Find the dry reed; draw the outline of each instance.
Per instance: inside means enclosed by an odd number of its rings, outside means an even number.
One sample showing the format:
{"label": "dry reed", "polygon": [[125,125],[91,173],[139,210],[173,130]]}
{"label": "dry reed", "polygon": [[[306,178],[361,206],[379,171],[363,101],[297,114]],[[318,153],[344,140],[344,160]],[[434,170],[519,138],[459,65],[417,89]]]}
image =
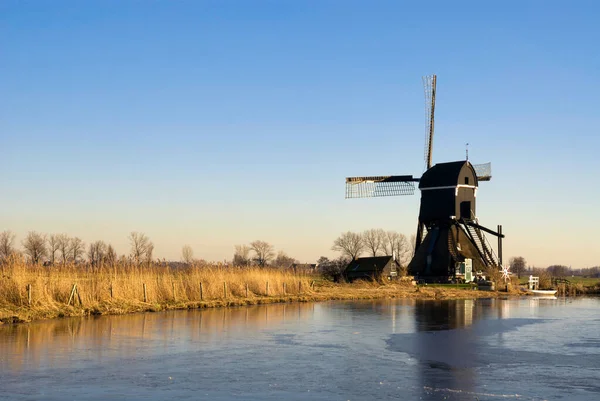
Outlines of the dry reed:
{"label": "dry reed", "polygon": [[173,268],[160,264],[135,266],[125,262],[93,268],[80,265],[32,266],[19,259],[13,259],[0,266],[0,323],[20,322],[67,316],[81,316],[99,314],[118,314],[169,309],[198,308],[284,302],[297,302],[389,298],[471,298],[497,296],[488,292],[468,291],[463,290],[415,288],[408,280],[388,282],[386,280],[337,284],[323,280],[315,275],[294,272],[288,269],[260,268],[256,267],[238,268],[225,266],[195,265],[184,268]]}
{"label": "dry reed", "polygon": [[6,320],[11,315],[19,316],[18,321],[59,316],[112,313],[124,313],[145,310],[157,310],[172,307],[189,307],[208,306],[212,303],[230,303],[241,298],[249,300],[267,297],[297,296],[310,293],[313,277],[305,274],[297,274],[287,270],[251,267],[242,269],[231,267],[194,265],[184,268],[173,268],[158,264],[135,266],[125,264],[107,265],[92,269],[88,266],[63,265],[47,267],[29,265],[15,258],[2,266],[0,285],[0,319]]}

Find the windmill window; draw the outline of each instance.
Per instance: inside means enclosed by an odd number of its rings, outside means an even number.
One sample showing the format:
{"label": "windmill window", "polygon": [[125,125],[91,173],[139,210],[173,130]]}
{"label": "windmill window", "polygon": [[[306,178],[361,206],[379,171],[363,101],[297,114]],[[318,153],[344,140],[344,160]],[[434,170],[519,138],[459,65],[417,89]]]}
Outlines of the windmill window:
{"label": "windmill window", "polygon": [[469,185],[469,177],[465,177],[465,185]]}

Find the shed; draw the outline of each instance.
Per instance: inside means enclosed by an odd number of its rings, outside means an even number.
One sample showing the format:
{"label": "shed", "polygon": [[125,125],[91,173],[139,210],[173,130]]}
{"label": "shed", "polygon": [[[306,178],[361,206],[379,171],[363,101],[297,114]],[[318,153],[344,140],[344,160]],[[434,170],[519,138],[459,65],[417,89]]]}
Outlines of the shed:
{"label": "shed", "polygon": [[391,256],[380,256],[376,257],[370,257],[358,258],[350,262],[346,268],[343,274],[346,280],[351,281],[358,279],[374,280],[381,276],[383,276],[392,279],[397,277],[400,264]]}
{"label": "shed", "polygon": [[296,273],[310,273],[308,274],[315,272],[317,268],[317,264],[303,263],[293,263],[291,267],[295,274]]}

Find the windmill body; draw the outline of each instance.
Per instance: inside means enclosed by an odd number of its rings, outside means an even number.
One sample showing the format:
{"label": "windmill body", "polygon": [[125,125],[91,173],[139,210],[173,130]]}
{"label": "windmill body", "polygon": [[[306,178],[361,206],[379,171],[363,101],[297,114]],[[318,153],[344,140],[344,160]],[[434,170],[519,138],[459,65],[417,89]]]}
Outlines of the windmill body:
{"label": "windmill body", "polygon": [[443,282],[456,275],[456,265],[470,258],[474,269],[479,270],[489,266],[497,266],[501,263],[486,238],[485,232],[496,235],[500,234],[479,225],[476,215],[476,198],[479,180],[475,167],[467,160],[436,164],[424,173],[419,182],[421,197],[417,237],[415,247],[415,254],[408,267],[410,274],[428,281],[436,281]]}
{"label": "windmill body", "polygon": [[[491,164],[473,165],[467,160],[462,160],[431,165],[431,154],[433,146],[433,127],[435,104],[435,94],[436,76],[423,80],[433,88],[426,88],[426,94],[431,103],[428,107],[428,125],[426,145],[426,155],[427,169],[419,179],[409,175],[357,177],[346,178],[346,198],[355,198],[404,195],[413,195],[416,181],[421,192],[421,198],[414,255],[408,266],[409,273],[420,279],[431,282],[444,282],[456,276],[458,264],[471,259],[473,269],[479,270],[492,266],[498,267],[502,264],[501,249],[501,240],[503,236],[500,225],[497,232],[480,225],[476,213],[476,199],[479,182],[491,180]],[[498,237],[498,257],[486,237],[485,233]]]}
{"label": "windmill body", "polygon": [[478,187],[477,174],[469,161],[457,161],[437,164],[425,172],[418,183],[421,191],[421,202],[419,216],[419,220],[426,225],[430,225],[435,221],[453,216],[469,220],[475,215],[475,208],[476,192]]}

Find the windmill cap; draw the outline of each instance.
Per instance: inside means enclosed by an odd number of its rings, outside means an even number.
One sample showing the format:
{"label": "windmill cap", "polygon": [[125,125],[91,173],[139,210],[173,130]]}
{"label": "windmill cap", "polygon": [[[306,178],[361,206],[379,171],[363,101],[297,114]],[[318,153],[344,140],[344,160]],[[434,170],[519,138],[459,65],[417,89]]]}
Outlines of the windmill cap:
{"label": "windmill cap", "polygon": [[459,181],[461,174],[466,169],[470,170],[470,173],[466,172],[465,173],[472,177],[474,181],[470,181],[470,185],[477,186],[477,176],[472,164],[468,161],[463,160],[459,161],[443,163],[438,163],[426,171],[421,178],[419,184],[419,188],[452,187],[464,183]]}

